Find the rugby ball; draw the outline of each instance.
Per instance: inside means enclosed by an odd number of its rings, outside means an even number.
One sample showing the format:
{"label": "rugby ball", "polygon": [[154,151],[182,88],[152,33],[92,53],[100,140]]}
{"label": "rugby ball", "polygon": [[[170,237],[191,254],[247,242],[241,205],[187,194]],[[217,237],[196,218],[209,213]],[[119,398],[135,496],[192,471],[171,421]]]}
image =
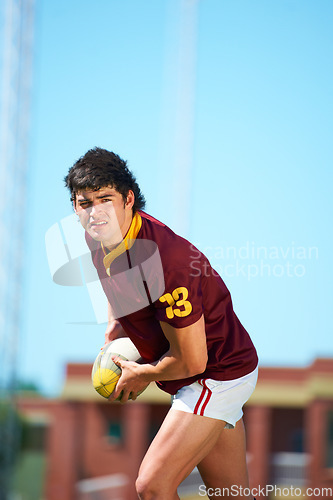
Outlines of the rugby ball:
{"label": "rugby ball", "polygon": [[105,398],[108,398],[114,390],[121,374],[121,368],[114,363],[111,356],[115,355],[124,360],[133,361],[139,361],[140,357],[141,357],[139,352],[131,340],[127,337],[124,337],[113,340],[103,348],[96,358],[92,370],[92,382],[95,389],[99,394]]}

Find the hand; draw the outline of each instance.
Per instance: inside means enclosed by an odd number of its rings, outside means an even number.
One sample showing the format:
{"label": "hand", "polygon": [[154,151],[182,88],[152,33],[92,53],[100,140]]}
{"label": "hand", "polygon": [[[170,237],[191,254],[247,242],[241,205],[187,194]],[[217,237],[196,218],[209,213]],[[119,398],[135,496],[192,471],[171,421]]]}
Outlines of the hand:
{"label": "hand", "polygon": [[112,320],[114,321],[109,321],[107,328],[105,332],[105,341],[104,346],[100,348],[102,349],[109,343],[117,338],[123,337],[127,336],[123,329],[121,325],[117,320]]}
{"label": "hand", "polygon": [[108,399],[112,401],[118,400],[122,403],[126,403],[130,399],[135,400],[138,396],[149,384],[145,378],[142,368],[144,366],[135,362],[122,360],[122,359],[116,356],[112,356],[112,359],[115,364],[121,368],[122,372],[117,384],[111,395]]}

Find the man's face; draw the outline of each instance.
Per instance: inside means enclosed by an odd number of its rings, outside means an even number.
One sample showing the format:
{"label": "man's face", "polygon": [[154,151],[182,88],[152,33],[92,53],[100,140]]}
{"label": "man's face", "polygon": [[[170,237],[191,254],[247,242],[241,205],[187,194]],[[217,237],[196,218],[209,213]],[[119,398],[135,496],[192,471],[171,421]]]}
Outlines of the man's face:
{"label": "man's face", "polygon": [[134,201],[134,195],[132,191],[129,191],[126,202],[120,193],[113,188],[109,187],[104,187],[96,191],[88,190],[81,191],[76,194],[76,198],[74,204],[75,211],[79,217],[81,224],[94,240],[102,242],[104,246],[111,248],[121,242],[128,230],[132,220],[132,209]]}

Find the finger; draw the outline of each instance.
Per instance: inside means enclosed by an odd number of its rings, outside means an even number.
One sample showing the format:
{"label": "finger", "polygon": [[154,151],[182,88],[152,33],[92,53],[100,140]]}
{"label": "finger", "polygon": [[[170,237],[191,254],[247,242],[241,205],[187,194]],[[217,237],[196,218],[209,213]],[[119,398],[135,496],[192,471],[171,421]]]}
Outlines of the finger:
{"label": "finger", "polygon": [[114,363],[119,367],[122,369],[123,368],[123,364],[124,360],[123,360],[119,357],[116,355],[112,355],[111,358]]}
{"label": "finger", "polygon": [[115,401],[120,397],[119,401],[121,398],[122,392],[122,388],[117,385],[116,387],[109,397],[108,400],[112,402],[113,401]]}
{"label": "finger", "polygon": [[133,392],[131,392],[130,395],[130,399],[134,401],[137,399],[137,393]]}
{"label": "finger", "polygon": [[99,349],[103,350],[110,342],[110,341],[106,339],[104,345]]}
{"label": "finger", "polygon": [[121,404],[123,404],[127,403],[130,397],[130,395],[131,393],[127,391],[123,390],[122,392],[119,400]]}
{"label": "finger", "polygon": [[128,401],[129,397],[129,393],[123,389],[119,388],[117,391],[116,388],[108,399],[112,402],[116,401],[121,403],[122,404],[126,403]]}
{"label": "finger", "polygon": [[116,401],[120,396],[121,398],[121,394],[124,388],[124,386],[120,378],[117,382],[115,387],[114,389],[108,398],[109,401]]}

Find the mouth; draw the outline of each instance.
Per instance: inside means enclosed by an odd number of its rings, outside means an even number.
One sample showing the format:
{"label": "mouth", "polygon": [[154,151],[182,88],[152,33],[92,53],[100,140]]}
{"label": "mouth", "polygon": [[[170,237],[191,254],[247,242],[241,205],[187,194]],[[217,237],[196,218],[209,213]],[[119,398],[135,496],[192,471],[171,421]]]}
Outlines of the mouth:
{"label": "mouth", "polygon": [[89,224],[91,228],[92,228],[100,227],[107,224],[107,222],[105,221],[94,221]]}

